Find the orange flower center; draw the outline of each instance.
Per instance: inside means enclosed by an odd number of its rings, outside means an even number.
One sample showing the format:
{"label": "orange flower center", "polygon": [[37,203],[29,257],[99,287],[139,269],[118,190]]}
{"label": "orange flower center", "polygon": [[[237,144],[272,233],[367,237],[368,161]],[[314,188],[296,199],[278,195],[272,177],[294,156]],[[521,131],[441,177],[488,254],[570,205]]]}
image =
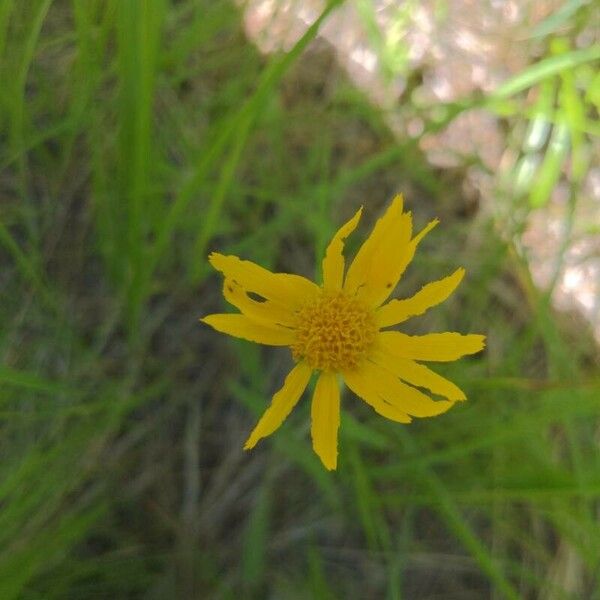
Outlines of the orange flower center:
{"label": "orange flower center", "polygon": [[313,369],[336,372],[355,369],[373,345],[377,332],[374,315],[362,302],[340,292],[323,292],[321,296],[307,303],[298,311],[296,326],[296,340],[291,348],[295,361],[306,360]]}

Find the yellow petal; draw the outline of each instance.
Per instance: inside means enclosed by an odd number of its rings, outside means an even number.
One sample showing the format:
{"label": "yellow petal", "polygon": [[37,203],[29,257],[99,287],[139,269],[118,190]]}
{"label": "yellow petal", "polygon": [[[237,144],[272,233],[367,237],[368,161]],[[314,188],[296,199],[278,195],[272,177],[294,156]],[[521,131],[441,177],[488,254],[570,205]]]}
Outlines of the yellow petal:
{"label": "yellow petal", "polygon": [[337,469],[337,439],[340,422],[340,393],[336,375],[332,373],[323,372],[318,379],[313,396],[311,410],[311,433],[314,452],[320,457],[324,466],[329,470]]}
{"label": "yellow petal", "polygon": [[411,240],[411,244],[416,248],[416,247],[421,241],[433,228],[439,224],[439,220],[436,218],[431,221]]}
{"label": "yellow petal", "polygon": [[456,360],[463,356],[476,353],[483,349],[485,342],[485,336],[474,334],[463,335],[455,332],[429,334],[421,336],[410,336],[400,332],[392,331],[385,331],[379,333],[379,341],[384,349],[396,357],[417,360],[443,362]]}
{"label": "yellow petal", "polygon": [[288,306],[293,310],[299,308],[306,300],[314,297],[320,293],[320,288],[313,282],[301,276],[283,273],[273,273],[249,261],[241,260],[236,256],[213,253],[209,257],[209,261],[215,269],[223,273],[227,279],[235,280],[247,291]]}
{"label": "yellow petal", "polygon": [[363,369],[356,369],[358,370],[348,371],[343,373],[344,380],[348,387],[358,396],[371,406],[379,414],[391,420],[402,423],[410,423],[412,419],[409,415],[384,401],[372,384],[366,377]]}
{"label": "yellow petal", "polygon": [[373,352],[372,361],[386,369],[402,380],[415,386],[428,389],[432,392],[454,401],[461,401],[466,399],[464,392],[453,383],[427,367],[411,360],[398,358],[384,350],[380,349]]}
{"label": "yellow petal", "polygon": [[362,212],[362,206],[350,220],[341,227],[332,239],[326,251],[325,257],[322,264],[323,274],[323,288],[329,290],[340,290],[342,287],[345,263],[343,255],[344,243],[346,239],[356,227],[360,219]]}
{"label": "yellow petal", "polygon": [[380,306],[390,295],[397,285],[402,275],[414,257],[418,244],[425,235],[440,222],[436,219],[428,224],[424,229],[407,244],[397,241],[394,245],[392,235],[388,238],[391,242],[386,246],[382,248],[378,258],[374,260],[371,281],[365,288],[363,299],[370,305],[374,307]]}
{"label": "yellow petal", "polygon": [[[399,269],[409,245],[412,229],[412,219],[411,214],[402,212],[403,202],[401,196],[397,196],[393,201],[383,217],[378,220],[369,238],[363,243],[349,269],[344,286],[349,295],[355,295],[371,306],[376,306],[384,300],[391,292],[400,275]],[[378,299],[383,296],[383,300]]]}
{"label": "yellow petal", "polygon": [[382,399],[399,410],[416,417],[429,417],[441,414],[453,406],[453,402],[446,400],[435,401],[415,388],[404,383],[388,370],[367,360],[361,369],[363,377],[369,386],[377,392]]}
{"label": "yellow petal", "polygon": [[282,424],[298,401],[305,389],[311,376],[312,370],[306,363],[302,362],[297,364],[287,376],[282,388],[273,396],[271,405],[264,413],[247,440],[244,446],[245,451],[253,448],[259,440],[271,434]]}
{"label": "yellow petal", "polygon": [[397,227],[390,228],[373,259],[367,280],[364,287],[360,288],[357,295],[369,306],[376,307],[380,305],[390,296],[414,255],[414,249],[410,242],[410,237],[412,230],[412,213],[404,213]]}
{"label": "yellow petal", "polygon": [[262,301],[258,301],[248,296],[247,291],[235,281],[231,279],[224,279],[223,293],[226,300],[241,311],[246,316],[261,323],[275,325],[294,326],[297,318],[294,312],[286,305],[269,300]]}
{"label": "yellow petal", "polygon": [[240,338],[262,344],[276,346],[284,346],[294,344],[295,336],[294,330],[274,325],[270,326],[253,320],[246,316],[241,314],[211,314],[199,320],[209,325],[218,331]]}
{"label": "yellow petal", "polygon": [[437,281],[425,285],[421,290],[411,297],[407,299],[400,299],[392,300],[377,310],[376,315],[376,320],[378,327],[382,328],[400,323],[411,317],[423,314],[428,309],[442,302],[448,298],[460,283],[465,273],[464,269],[459,268],[452,275]]}
{"label": "yellow petal", "polygon": [[397,195],[394,199],[385,213],[376,223],[370,235],[361,246],[350,266],[344,284],[344,288],[349,294],[353,295],[364,283],[370,269],[373,257],[386,232],[393,223],[397,222],[402,214],[403,206],[403,200],[401,195]]}

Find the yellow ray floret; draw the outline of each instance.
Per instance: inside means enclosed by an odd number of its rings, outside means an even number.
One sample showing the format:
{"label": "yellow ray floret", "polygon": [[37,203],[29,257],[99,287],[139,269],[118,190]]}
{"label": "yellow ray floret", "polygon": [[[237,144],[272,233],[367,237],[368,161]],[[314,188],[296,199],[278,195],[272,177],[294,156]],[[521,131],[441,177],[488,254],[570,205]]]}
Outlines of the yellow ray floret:
{"label": "yellow ray floret", "polygon": [[[327,248],[322,264],[324,283],[320,286],[301,276],[284,273],[273,273],[251,262],[217,253],[210,254],[210,263],[224,275],[223,295],[240,313],[209,315],[200,320],[221,332],[265,345],[288,346],[296,363],[243,447],[250,450],[261,439],[271,434],[281,425],[305,391],[313,372],[318,373],[311,405],[311,434],[314,451],[328,470],[336,469],[338,458],[337,438],[340,421],[340,381],[382,416],[399,423],[410,423],[413,417],[431,417],[447,412],[455,402],[465,400],[465,393],[454,384],[424,365],[420,361],[442,362],[455,360],[483,349],[485,340],[483,335],[448,332],[415,336],[385,329],[419,315],[447,299],[464,277],[464,269],[459,268],[452,275],[426,285],[412,297],[387,301],[414,255],[419,242],[438,222],[433,220],[414,237],[411,213],[404,212],[402,196],[397,196],[359,249],[347,271],[343,252],[346,239],[357,227],[362,213],[362,208],[337,231]],[[444,399],[432,399],[422,390],[426,390]]]}
{"label": "yellow ray floret", "polygon": [[411,317],[420,315],[430,308],[442,302],[448,298],[460,283],[465,273],[464,268],[459,268],[451,275],[438,281],[427,284],[418,292],[412,297],[405,299],[396,299],[392,300],[377,310],[376,315],[377,324],[381,328],[399,324]]}
{"label": "yellow ray floret", "polygon": [[292,370],[286,378],[283,386],[273,397],[271,405],[265,412],[250,435],[244,446],[246,450],[253,448],[260,439],[269,435],[275,431],[283,422],[295,405],[306,388],[312,372],[310,368],[304,363],[299,363]]}
{"label": "yellow ray floret", "polygon": [[323,270],[323,286],[324,290],[336,291],[341,289],[343,284],[344,268],[344,259],[343,255],[344,243],[349,234],[356,228],[362,213],[362,206],[349,221],[340,228],[331,241],[326,251],[322,266]]}
{"label": "yellow ray floret", "polygon": [[335,469],[337,465],[337,433],[340,422],[340,392],[336,374],[329,372],[323,372],[319,377],[315,389],[311,406],[311,433],[314,451],[320,456],[325,467],[329,470]]}
{"label": "yellow ray floret", "polygon": [[485,337],[477,334],[462,335],[458,333],[437,333],[420,336],[412,336],[396,331],[385,331],[379,333],[380,344],[396,357],[417,360],[441,362],[454,361],[466,355],[477,353],[483,349]]}
{"label": "yellow ray floret", "polygon": [[240,310],[242,314],[251,319],[264,324],[271,325],[293,326],[296,321],[296,313],[289,308],[286,304],[271,300],[267,300],[259,301],[250,297],[247,290],[242,287],[238,282],[232,279],[224,279],[223,294],[225,299],[231,304]]}
{"label": "yellow ray floret", "polygon": [[201,321],[211,326],[216,330],[230,335],[265,345],[282,346],[290,346],[295,340],[295,335],[293,329],[280,327],[276,324],[265,324],[254,320],[242,314],[215,314],[204,317]]}

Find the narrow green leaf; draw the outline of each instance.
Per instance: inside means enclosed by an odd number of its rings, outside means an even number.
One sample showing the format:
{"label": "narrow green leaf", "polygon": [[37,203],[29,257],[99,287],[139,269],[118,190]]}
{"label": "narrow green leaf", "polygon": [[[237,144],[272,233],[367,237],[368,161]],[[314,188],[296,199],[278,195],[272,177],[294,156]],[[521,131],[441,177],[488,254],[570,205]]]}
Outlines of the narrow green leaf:
{"label": "narrow green leaf", "polygon": [[531,38],[544,37],[555,32],[561,27],[569,23],[573,18],[579,9],[589,4],[591,0],[567,0],[565,3],[535,26],[529,37]]}
{"label": "narrow green leaf", "polygon": [[527,69],[505,82],[497,89],[488,96],[491,100],[507,98],[527,89],[540,82],[567,69],[572,69],[579,65],[595,61],[600,59],[600,46],[594,46],[584,49],[576,50],[544,59],[532,65]]}
{"label": "narrow green leaf", "polygon": [[39,392],[50,394],[64,393],[73,394],[74,390],[61,382],[49,381],[32,373],[24,371],[8,368],[10,367],[0,366],[0,384],[24,388]]}
{"label": "narrow green leaf", "polygon": [[533,109],[533,116],[529,122],[523,146],[523,151],[527,153],[540,150],[546,142],[551,129],[551,123],[554,112],[554,105],[556,93],[556,82],[553,78],[541,82],[539,89],[539,95],[537,100]]}
{"label": "narrow green leaf", "polygon": [[554,128],[551,139],[545,154],[543,161],[539,170],[534,178],[532,189],[529,196],[529,203],[534,208],[538,208],[544,206],[548,201],[553,190],[561,175],[561,168],[568,154],[570,134],[568,126],[564,122],[557,124]]}
{"label": "narrow green leaf", "polygon": [[258,589],[264,580],[267,561],[267,550],[270,524],[271,502],[271,486],[269,481],[264,481],[259,489],[255,504],[249,516],[243,542],[242,567],[242,578],[245,586],[252,591]]}

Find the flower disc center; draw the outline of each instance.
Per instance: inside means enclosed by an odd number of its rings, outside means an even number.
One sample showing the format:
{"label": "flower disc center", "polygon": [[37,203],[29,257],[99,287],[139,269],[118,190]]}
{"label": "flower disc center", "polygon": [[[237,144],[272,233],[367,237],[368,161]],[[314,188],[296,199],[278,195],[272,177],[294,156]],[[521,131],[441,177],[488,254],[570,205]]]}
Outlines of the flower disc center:
{"label": "flower disc center", "polygon": [[296,340],[292,347],[293,358],[297,361],[306,360],[313,369],[336,372],[355,369],[373,344],[377,331],[373,313],[360,301],[350,297],[341,292],[325,292],[318,298],[304,305],[297,314]]}

